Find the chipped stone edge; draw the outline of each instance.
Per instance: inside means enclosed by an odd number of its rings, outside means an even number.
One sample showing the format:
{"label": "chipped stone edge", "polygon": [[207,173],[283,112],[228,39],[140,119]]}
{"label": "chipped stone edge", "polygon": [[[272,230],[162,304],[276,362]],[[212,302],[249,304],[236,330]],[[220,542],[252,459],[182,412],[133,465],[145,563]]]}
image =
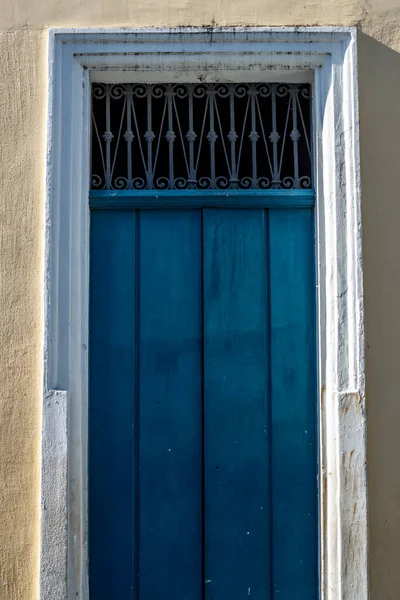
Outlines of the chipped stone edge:
{"label": "chipped stone edge", "polygon": [[67,456],[68,442],[67,403],[68,397],[67,392],[59,390],[51,390],[44,395],[42,411],[42,451],[41,474],[41,510],[40,533],[41,537],[40,576],[40,600],[63,600],[67,598],[67,575],[68,489],[68,461]]}

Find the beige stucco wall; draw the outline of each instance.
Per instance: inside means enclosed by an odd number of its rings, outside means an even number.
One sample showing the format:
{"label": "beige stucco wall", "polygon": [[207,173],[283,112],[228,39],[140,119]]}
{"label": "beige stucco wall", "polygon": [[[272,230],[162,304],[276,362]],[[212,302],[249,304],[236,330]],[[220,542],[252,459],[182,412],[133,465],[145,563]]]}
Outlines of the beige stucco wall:
{"label": "beige stucco wall", "polygon": [[1,0],[0,7],[0,282],[0,598],[7,600],[37,600],[38,552],[40,415],[42,304],[42,278],[47,27],[59,26],[280,25],[358,25],[362,33],[359,37],[361,141],[363,204],[368,425],[371,581],[372,600],[400,600],[400,469],[397,463],[400,455],[400,364],[398,347],[400,338],[400,200],[399,196],[400,146],[400,0],[219,0],[41,0]]}

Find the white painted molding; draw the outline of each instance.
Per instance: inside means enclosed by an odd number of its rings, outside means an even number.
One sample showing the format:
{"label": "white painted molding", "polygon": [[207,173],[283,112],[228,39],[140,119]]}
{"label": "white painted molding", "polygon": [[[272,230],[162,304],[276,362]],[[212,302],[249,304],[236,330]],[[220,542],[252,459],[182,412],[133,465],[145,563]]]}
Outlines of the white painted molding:
{"label": "white painted molding", "polygon": [[[41,600],[52,598],[88,600],[87,571],[87,456],[89,207],[89,129],[90,81],[198,81],[200,77],[208,81],[313,81],[314,136],[317,213],[316,241],[317,255],[319,379],[320,393],[321,600],[368,600],[368,556],[363,308],[356,32],[353,28],[184,28],[170,29],[51,30],[49,36],[49,92],[46,190],[44,386],[42,473]],[[59,452],[57,461],[50,456],[54,448],[51,442],[63,431],[65,414],[53,408],[58,388],[68,391],[68,435],[64,444],[55,444]],[[67,529],[64,505],[49,496],[64,497],[67,488]],[[51,518],[45,511],[52,505]]]}

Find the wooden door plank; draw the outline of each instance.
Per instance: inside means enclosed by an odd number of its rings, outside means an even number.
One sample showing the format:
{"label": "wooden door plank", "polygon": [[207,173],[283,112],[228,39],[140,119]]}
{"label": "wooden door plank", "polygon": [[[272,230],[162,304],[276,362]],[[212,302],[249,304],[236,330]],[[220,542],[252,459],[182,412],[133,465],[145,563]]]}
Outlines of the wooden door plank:
{"label": "wooden door plank", "polygon": [[202,360],[201,212],[197,211],[177,212],[171,210],[141,213],[140,238],[140,522],[140,600],[200,600],[202,596]]}
{"label": "wooden door plank", "polygon": [[264,210],[209,210],[203,213],[204,265],[204,358],[205,490],[205,587],[207,600],[241,600],[248,598],[263,600],[269,598],[270,586],[269,559],[269,448],[267,348],[267,297],[266,220]]}
{"label": "wooden door plank", "polygon": [[315,297],[313,210],[297,210],[279,211],[269,210],[271,329],[271,388],[272,400],[271,415],[272,445],[273,579],[274,600],[315,600],[318,596],[317,519],[316,390]]}
{"label": "wooden door plank", "polygon": [[90,600],[117,600],[132,598],[133,574],[133,540],[135,535],[133,513],[133,475],[134,445],[133,441],[135,372],[134,367],[134,309],[135,305],[134,282],[135,260],[135,212],[103,211],[91,215],[90,323],[89,412],[89,552]]}

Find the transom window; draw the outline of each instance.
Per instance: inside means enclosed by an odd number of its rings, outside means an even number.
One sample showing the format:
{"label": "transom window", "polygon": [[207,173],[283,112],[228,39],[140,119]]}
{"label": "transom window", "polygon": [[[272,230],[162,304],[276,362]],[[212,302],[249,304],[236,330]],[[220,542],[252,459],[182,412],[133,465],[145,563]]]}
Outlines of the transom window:
{"label": "transom window", "polygon": [[91,188],[95,190],[166,190],[291,189],[312,188],[311,107],[311,89],[309,84],[250,83],[226,84],[142,84],[94,84],[92,90],[92,165]]}

